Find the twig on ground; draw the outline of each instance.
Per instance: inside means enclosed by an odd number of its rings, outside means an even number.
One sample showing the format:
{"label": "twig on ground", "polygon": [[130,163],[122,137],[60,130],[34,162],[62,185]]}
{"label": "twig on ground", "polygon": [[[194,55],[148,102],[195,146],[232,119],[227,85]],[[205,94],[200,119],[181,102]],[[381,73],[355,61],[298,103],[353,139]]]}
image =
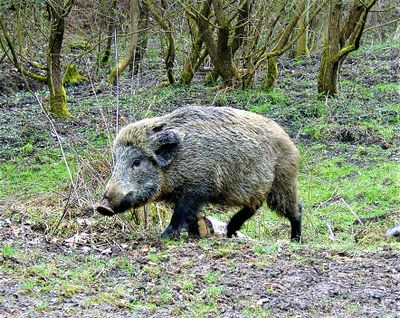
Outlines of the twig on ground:
{"label": "twig on ground", "polygon": [[70,206],[70,202],[71,200],[72,194],[74,191],[74,187],[71,187],[71,189],[68,196],[67,200],[65,204],[63,212],[56,225],[50,235],[50,236],[54,236],[59,227],[61,223],[64,219],[67,213]]}
{"label": "twig on ground", "polygon": [[320,208],[328,203],[332,202],[333,201],[342,199],[342,197],[337,195],[337,189],[335,189],[332,193],[330,197],[328,199],[321,202],[315,207],[315,211],[319,210],[319,208]]}
{"label": "twig on ground", "polygon": [[350,211],[356,218],[357,221],[362,225],[364,225],[360,218],[359,217],[348,204],[342,197],[341,200]]}
{"label": "twig on ground", "polygon": [[155,206],[157,214],[159,219],[160,229],[163,230],[163,225],[162,218],[160,212],[160,210],[158,204],[155,205],[157,206]]}
{"label": "twig on ground", "polygon": [[335,240],[335,236],[331,227],[329,223],[327,223],[328,233],[329,233],[328,236],[331,241],[334,241]]}

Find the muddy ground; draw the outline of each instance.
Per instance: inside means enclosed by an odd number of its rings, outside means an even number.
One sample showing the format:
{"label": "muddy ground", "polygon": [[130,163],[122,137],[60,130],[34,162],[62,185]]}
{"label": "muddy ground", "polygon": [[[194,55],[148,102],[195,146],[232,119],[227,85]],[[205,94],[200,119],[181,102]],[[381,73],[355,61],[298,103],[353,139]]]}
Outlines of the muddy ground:
{"label": "muddy ground", "polygon": [[[12,244],[19,252],[14,256],[1,256],[0,261],[3,269],[0,273],[0,317],[230,317],[400,317],[400,278],[399,251],[384,246],[376,251],[358,252],[322,250],[280,242],[273,250],[254,241],[234,241],[215,239],[191,240],[187,239],[174,243],[161,243],[157,238],[133,239],[114,228],[76,238],[75,242],[48,237],[35,230],[28,224],[22,224],[0,214],[0,239],[3,244]],[[94,277],[83,283],[82,291],[70,293],[63,286],[52,281],[67,279],[73,269],[84,270],[88,263],[95,260],[103,265],[94,271]],[[21,289],[22,282],[30,278],[41,280],[32,290]],[[45,275],[34,269],[33,264],[45,264],[49,272]],[[101,298],[88,302],[88,298],[102,293],[106,299]],[[127,260],[129,267],[120,260]],[[110,297],[117,292],[118,298]],[[90,223],[90,217],[85,220]]]}

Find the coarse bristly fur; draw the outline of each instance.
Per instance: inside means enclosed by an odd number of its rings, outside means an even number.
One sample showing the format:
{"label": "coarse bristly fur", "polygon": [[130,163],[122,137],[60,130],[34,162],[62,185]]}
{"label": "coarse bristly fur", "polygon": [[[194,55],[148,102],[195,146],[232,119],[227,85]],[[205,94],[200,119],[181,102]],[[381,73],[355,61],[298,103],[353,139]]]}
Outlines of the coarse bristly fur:
{"label": "coarse bristly fur", "polygon": [[197,234],[196,225],[198,212],[207,203],[217,204],[227,207],[241,207],[228,224],[228,237],[234,235],[245,221],[266,201],[269,207],[290,220],[293,240],[301,240],[301,208],[298,202],[298,188],[296,179],[299,165],[299,154],[293,142],[280,126],[272,120],[250,112],[227,107],[182,107],[166,115],[142,120],[122,128],[115,141],[114,147],[116,162],[113,174],[107,186],[102,205],[98,207],[98,212],[108,215],[121,212],[131,207],[137,207],[152,201],[170,201],[176,205],[170,224],[163,234],[162,237],[177,237],[184,226],[192,234]]}

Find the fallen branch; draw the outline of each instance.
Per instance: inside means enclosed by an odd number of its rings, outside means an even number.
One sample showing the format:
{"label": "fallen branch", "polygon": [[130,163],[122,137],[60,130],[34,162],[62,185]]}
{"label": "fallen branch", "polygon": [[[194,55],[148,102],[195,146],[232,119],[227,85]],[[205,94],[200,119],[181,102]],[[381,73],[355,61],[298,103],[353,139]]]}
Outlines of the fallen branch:
{"label": "fallen branch", "polygon": [[370,222],[375,222],[391,217],[391,216],[400,215],[400,210],[396,210],[391,212],[385,213],[375,216],[367,218],[365,218],[361,217],[356,219],[353,224],[355,224],[359,223],[364,224]]}

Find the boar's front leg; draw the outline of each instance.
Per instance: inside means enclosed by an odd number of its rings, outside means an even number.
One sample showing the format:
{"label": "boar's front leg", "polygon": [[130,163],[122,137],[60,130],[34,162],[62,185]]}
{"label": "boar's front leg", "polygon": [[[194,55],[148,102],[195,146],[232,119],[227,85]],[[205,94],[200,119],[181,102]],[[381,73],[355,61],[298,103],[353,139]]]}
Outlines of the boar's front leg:
{"label": "boar's front leg", "polygon": [[175,205],[174,211],[169,225],[166,230],[162,233],[161,238],[178,238],[182,229],[187,228],[190,235],[194,235],[198,236],[199,234],[197,222],[198,220],[198,213],[200,209],[206,201],[204,198],[193,194],[187,195],[179,199]]}

